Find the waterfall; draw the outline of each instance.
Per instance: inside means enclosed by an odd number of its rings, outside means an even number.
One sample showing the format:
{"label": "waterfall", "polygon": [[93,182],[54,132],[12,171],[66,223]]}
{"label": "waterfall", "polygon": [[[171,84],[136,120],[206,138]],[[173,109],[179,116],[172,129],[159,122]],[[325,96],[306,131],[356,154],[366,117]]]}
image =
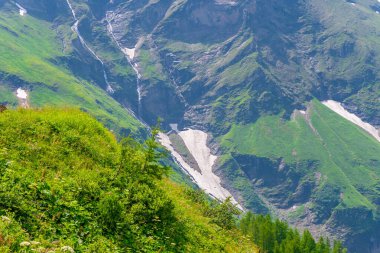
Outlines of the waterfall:
{"label": "waterfall", "polygon": [[111,11],[107,11],[106,16],[107,25],[107,29],[111,37],[114,41],[117,46],[120,50],[125,56],[136,75],[136,83],[138,99],[138,109],[137,114],[141,121],[141,117],[142,103],[141,104],[142,97],[142,91],[141,80],[142,76],[139,71],[138,69],[138,65],[135,61],[134,63],[135,48],[131,49],[127,48],[123,48],[119,41],[117,39],[115,35],[114,35],[112,23],[114,13]]}
{"label": "waterfall", "polygon": [[19,13],[21,16],[25,16],[27,14],[27,10],[19,4],[17,3],[14,4],[19,8]]}
{"label": "waterfall", "polygon": [[69,0],[66,0],[67,3],[72,13],[72,15],[75,21],[74,25],[71,27],[72,31],[76,33],[83,47],[87,49],[96,59],[97,61],[101,63],[103,74],[104,79],[107,86],[107,92],[112,93],[114,93],[114,90],[110,84],[108,78],[108,76],[105,69],[105,65],[103,61],[100,58],[87,44],[84,39],[81,35],[78,28],[79,24],[79,21],[73,8]]}

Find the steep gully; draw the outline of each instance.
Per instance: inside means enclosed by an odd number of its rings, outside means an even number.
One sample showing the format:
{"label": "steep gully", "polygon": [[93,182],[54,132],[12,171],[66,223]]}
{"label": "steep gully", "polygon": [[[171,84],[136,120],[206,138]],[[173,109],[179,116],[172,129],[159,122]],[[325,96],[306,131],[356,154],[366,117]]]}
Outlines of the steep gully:
{"label": "steep gully", "polygon": [[[207,146],[207,140],[208,136],[207,133],[197,130],[187,129],[189,130],[178,132],[178,136],[183,139],[189,151],[195,158],[198,164],[201,169],[201,173],[200,173],[190,166],[175,150],[168,136],[164,133],[160,133],[159,140],[163,146],[168,149],[176,162],[191,178],[200,188],[213,197],[219,200],[224,200],[229,197],[231,197],[232,203],[236,204],[241,209],[243,209],[227,190],[221,185],[221,179],[213,173],[212,169],[217,158],[216,156],[212,155],[210,150]],[[137,62],[134,61],[135,54],[139,47],[141,40],[131,49],[123,46],[115,36],[112,24],[115,16],[115,13],[111,11],[107,11],[106,15],[107,27],[108,32],[115,43],[120,50],[125,56],[136,74],[136,79],[138,99],[138,117],[142,122],[141,115],[141,80],[142,76],[139,71]]]}
{"label": "steep gully", "polygon": [[[114,35],[112,25],[109,16],[112,12],[107,12],[106,18],[107,24],[107,30],[114,41],[118,47],[123,53],[126,57],[131,66],[135,72],[137,77],[137,83],[138,105],[138,109],[137,116],[129,107],[125,107],[126,110],[148,128],[150,127],[144,122],[140,116],[141,108],[141,88],[140,81],[142,76],[139,72],[137,63],[133,63],[132,61],[134,57],[134,48],[132,52],[132,50],[127,48],[123,49],[118,41]],[[69,0],[66,0],[69,8],[75,21],[74,25],[72,26],[72,30],[76,33],[83,47],[89,51],[101,64],[103,72],[104,79],[107,85],[107,92],[111,94],[115,92],[111,85],[110,85],[104,62],[101,59],[87,44],[83,37],[82,37],[78,28],[79,22],[75,11]]]}
{"label": "steep gully", "polygon": [[106,14],[107,30],[110,35],[112,39],[120,50],[125,56],[136,75],[136,83],[138,99],[138,108],[137,115],[140,120],[141,120],[141,112],[142,106],[141,102],[142,98],[142,93],[141,80],[142,76],[139,71],[138,68],[138,64],[134,61],[137,45],[132,49],[124,47],[123,48],[121,44],[116,37],[113,30],[112,22],[114,18],[114,12],[108,10]]}
{"label": "steep gully", "polygon": [[78,28],[79,22],[74,9],[71,4],[69,0],[66,0],[67,3],[70,9],[75,22],[71,28],[77,35],[83,47],[87,49],[101,64],[103,72],[104,80],[107,86],[107,92],[112,93],[110,94],[114,93],[114,89],[112,87],[109,82],[108,76],[105,69],[105,65],[103,61],[101,59],[87,44],[83,37],[82,37],[80,32]]}

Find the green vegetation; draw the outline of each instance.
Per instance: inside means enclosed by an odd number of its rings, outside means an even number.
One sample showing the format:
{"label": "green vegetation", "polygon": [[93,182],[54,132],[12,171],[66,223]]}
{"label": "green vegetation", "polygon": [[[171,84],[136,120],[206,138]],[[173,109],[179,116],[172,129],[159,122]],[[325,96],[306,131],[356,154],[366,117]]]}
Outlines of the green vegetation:
{"label": "green vegetation", "polygon": [[306,230],[301,234],[296,230],[290,228],[286,223],[279,220],[278,219],[274,221],[269,216],[255,215],[251,213],[247,213],[241,220],[239,225],[241,230],[252,239],[252,240],[264,253],[341,253],[347,253],[347,250],[343,248],[341,243],[338,241],[334,241],[332,248],[328,239],[322,237],[316,242],[308,230]]}
{"label": "green vegetation", "polygon": [[34,251],[77,252],[256,252],[256,247],[235,228],[235,208],[228,201],[222,205],[204,200],[187,187],[174,184],[164,177],[170,169],[160,164],[161,154],[153,136],[142,145],[131,139],[125,139],[118,143],[114,136],[93,118],[78,110],[63,109],[22,110],[6,110],[0,114],[0,200],[0,252],[30,252]]}
{"label": "green vegetation", "polygon": [[[135,119],[117,102],[98,86],[73,76],[64,64],[58,65],[57,61],[61,60],[71,48],[71,41],[66,38],[63,45],[59,40],[51,23],[36,18],[30,15],[21,16],[15,11],[1,10],[0,16],[0,103],[7,103],[12,106],[17,106],[15,92],[18,87],[15,83],[19,83],[20,78],[24,88],[29,92],[29,101],[32,107],[51,106],[74,106],[89,112],[115,132],[125,135],[129,132],[135,136],[141,136],[145,135],[142,125]],[[61,25],[58,29],[62,32],[71,32],[69,26]]]}
{"label": "green vegetation", "polygon": [[143,49],[140,49],[139,52],[138,58],[140,62],[141,67],[143,70],[143,78],[153,80],[165,80],[165,78],[162,74],[161,65],[158,64],[155,60],[154,56],[151,51]]}
{"label": "green vegetation", "polygon": [[[328,218],[333,210],[358,208],[362,210],[366,210],[376,216],[377,209],[374,201],[379,193],[377,186],[380,180],[379,165],[380,144],[366,132],[350,122],[344,119],[317,101],[312,101],[307,115],[296,114],[291,121],[284,120],[279,116],[269,116],[261,117],[256,123],[247,125],[234,125],[228,133],[220,138],[221,145],[235,156],[244,155],[261,159],[267,158],[276,161],[282,159],[292,172],[307,180],[317,181],[311,197],[314,204],[313,208],[321,219]],[[232,158],[226,158],[223,164],[228,164]],[[358,221],[358,226],[366,226],[367,220],[360,225]],[[313,166],[301,166],[305,164],[313,164]]]}

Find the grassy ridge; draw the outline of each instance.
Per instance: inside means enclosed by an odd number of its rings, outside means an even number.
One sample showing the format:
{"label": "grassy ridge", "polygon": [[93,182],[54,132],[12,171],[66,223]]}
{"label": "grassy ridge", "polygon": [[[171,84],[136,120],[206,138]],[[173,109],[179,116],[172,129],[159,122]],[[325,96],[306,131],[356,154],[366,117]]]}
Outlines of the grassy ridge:
{"label": "grassy ridge", "polygon": [[[0,201],[0,252],[34,252],[31,250],[62,252],[70,248],[78,252],[253,252],[257,252],[256,247],[235,228],[224,228],[224,223],[215,223],[215,215],[204,215],[205,203],[200,203],[189,197],[189,190],[161,177],[166,169],[157,162],[156,143],[151,139],[142,145],[130,139],[118,143],[113,135],[92,117],[78,110],[42,109],[44,110],[30,110],[6,111],[0,114]],[[208,212],[214,213],[213,209],[207,208]]]}
{"label": "grassy ridge", "polygon": [[[280,116],[268,116],[260,118],[256,123],[248,125],[234,125],[229,132],[220,139],[222,146],[231,151],[243,154],[251,154],[261,157],[265,157],[273,159],[283,158],[287,164],[294,164],[301,161],[310,160],[315,160],[319,161],[318,171],[323,175],[319,188],[326,184],[338,187],[341,191],[339,208],[365,207],[373,211],[377,210],[372,198],[378,193],[376,186],[379,182],[380,173],[378,169],[379,164],[380,144],[374,139],[361,129],[330,110],[317,101],[312,101],[309,115],[310,119],[306,119],[303,115],[299,114],[289,121],[282,120]],[[302,173],[316,173],[316,171],[306,171]]]}
{"label": "grassy ridge", "polygon": [[[7,75],[16,76],[24,82],[23,88],[27,89],[30,94],[30,102],[31,106],[39,107],[47,105],[58,106],[74,106],[82,109],[88,111],[116,132],[126,131],[130,131],[136,135],[142,134],[141,129],[142,125],[135,119],[118,103],[113,99],[103,90],[97,86],[86,81],[76,78],[65,66],[53,64],[56,58],[67,56],[65,52],[71,50],[68,45],[70,45],[71,41],[59,41],[51,23],[35,18],[29,15],[21,16],[16,12],[8,11],[0,11],[0,72],[4,73],[5,78]],[[0,81],[0,91],[5,91],[0,93],[0,102],[16,105],[17,101],[13,92],[19,87],[12,83],[12,80]],[[71,32],[69,27],[61,26],[59,30],[66,30],[66,32]]]}

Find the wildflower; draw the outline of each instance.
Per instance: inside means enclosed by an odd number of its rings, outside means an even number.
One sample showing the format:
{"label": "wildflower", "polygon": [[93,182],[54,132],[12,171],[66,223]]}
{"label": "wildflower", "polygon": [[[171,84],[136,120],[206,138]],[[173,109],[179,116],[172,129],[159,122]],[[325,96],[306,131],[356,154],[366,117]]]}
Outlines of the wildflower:
{"label": "wildflower", "polygon": [[75,252],[74,249],[69,246],[63,246],[61,249],[61,251],[66,252],[74,253]]}
{"label": "wildflower", "polygon": [[30,242],[26,241],[22,242],[20,244],[21,247],[28,247],[32,244]]}
{"label": "wildflower", "polygon": [[1,220],[4,222],[9,223],[11,222],[11,219],[9,217],[5,216],[1,216]]}

